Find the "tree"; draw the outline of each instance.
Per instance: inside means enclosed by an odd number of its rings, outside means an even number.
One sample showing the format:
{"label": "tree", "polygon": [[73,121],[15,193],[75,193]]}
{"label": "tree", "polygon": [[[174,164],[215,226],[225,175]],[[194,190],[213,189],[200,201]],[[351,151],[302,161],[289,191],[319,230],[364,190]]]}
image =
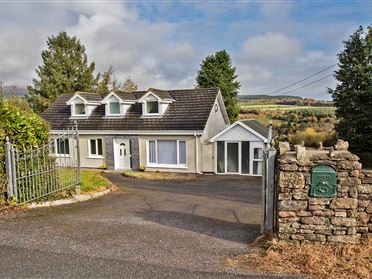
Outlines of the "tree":
{"label": "tree", "polygon": [[138,90],[138,87],[136,83],[129,77],[124,81],[124,82],[121,88],[122,91],[127,92],[133,92]]}
{"label": "tree", "polygon": [[4,87],[3,89],[4,82],[2,81],[0,81],[0,102],[2,102],[4,97]]}
{"label": "tree", "polygon": [[207,56],[202,62],[196,79],[197,87],[201,88],[205,88],[216,87],[220,88],[224,101],[227,112],[230,122],[234,122],[237,118],[239,114],[239,109],[237,97],[238,91],[240,87],[240,84],[237,80],[236,68],[232,66],[231,56],[224,50],[216,52],[214,55]]}
{"label": "tree", "polygon": [[335,90],[329,89],[329,93],[331,93],[336,107],[336,115],[340,121],[335,125],[340,138],[349,141],[350,149],[358,154],[372,153],[372,53],[372,29],[370,26],[366,34],[361,26],[350,37],[348,41],[344,41],[344,50],[338,54],[339,68],[335,73],[335,77],[338,81]]}
{"label": "tree", "polygon": [[113,66],[111,65],[106,72],[102,73],[104,74],[99,73],[97,76],[96,81],[95,92],[106,93],[110,92],[110,90],[109,85],[110,87],[112,83],[113,85],[112,79],[113,79],[112,77],[114,73]]}
{"label": "tree", "polygon": [[62,31],[56,36],[52,36],[47,39],[47,50],[42,51],[41,55],[43,64],[36,69],[38,79],[33,79],[33,86],[28,86],[28,94],[26,98],[30,105],[35,111],[40,112],[49,106],[57,97],[60,93],[73,93],[77,91],[85,91],[89,92],[93,90],[95,82],[93,75],[95,64],[93,63],[88,64],[87,54],[86,56],[85,48],[76,37],[69,36],[66,32]]}

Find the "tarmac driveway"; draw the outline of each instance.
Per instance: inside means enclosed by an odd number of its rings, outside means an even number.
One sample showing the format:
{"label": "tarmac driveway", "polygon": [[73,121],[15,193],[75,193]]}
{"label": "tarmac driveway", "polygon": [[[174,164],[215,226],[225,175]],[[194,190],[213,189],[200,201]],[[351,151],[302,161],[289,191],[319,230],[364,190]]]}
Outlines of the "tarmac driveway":
{"label": "tarmac driveway", "polygon": [[104,197],[82,203],[52,208],[36,209],[0,217],[0,277],[59,277],[174,278],[267,278],[266,276],[234,274],[221,268],[220,262],[225,257],[247,251],[245,243],[254,239],[260,231],[260,213],[261,193],[260,178],[237,176],[201,176],[195,180],[158,182],[124,178],[120,174],[110,173],[106,176],[119,187],[118,191]]}

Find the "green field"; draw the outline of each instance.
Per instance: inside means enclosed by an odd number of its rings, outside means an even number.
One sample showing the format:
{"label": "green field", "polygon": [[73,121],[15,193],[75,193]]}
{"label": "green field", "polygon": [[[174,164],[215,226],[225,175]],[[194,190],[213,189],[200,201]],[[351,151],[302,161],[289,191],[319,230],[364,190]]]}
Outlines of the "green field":
{"label": "green field", "polygon": [[241,102],[240,107],[245,109],[260,110],[283,110],[287,111],[296,110],[317,110],[330,111],[334,111],[335,109],[334,107],[322,106],[308,106],[288,105],[268,104],[261,104],[263,105],[257,104],[255,104],[249,105]]}

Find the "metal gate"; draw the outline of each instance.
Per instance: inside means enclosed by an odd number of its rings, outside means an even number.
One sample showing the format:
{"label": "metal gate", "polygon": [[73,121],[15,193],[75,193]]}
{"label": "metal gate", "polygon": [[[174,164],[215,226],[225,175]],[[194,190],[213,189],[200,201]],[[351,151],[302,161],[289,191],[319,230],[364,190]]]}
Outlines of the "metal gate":
{"label": "metal gate", "polygon": [[12,200],[19,204],[33,201],[60,191],[76,187],[79,192],[80,179],[79,135],[76,124],[73,128],[63,131],[57,135],[53,135],[48,143],[38,148],[34,149],[33,148],[20,150],[11,144],[8,137],[6,138],[5,155],[5,162],[7,182],[7,193],[8,199]]}

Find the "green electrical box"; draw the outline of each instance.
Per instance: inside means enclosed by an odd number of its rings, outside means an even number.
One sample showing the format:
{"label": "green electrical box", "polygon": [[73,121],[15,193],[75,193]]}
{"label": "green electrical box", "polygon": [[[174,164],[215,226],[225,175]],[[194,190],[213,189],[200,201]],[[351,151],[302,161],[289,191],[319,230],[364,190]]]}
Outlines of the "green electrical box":
{"label": "green electrical box", "polygon": [[334,168],[330,166],[326,165],[319,165],[312,168],[311,181],[310,195],[313,197],[332,197],[336,196],[337,190],[336,176],[336,172]]}

